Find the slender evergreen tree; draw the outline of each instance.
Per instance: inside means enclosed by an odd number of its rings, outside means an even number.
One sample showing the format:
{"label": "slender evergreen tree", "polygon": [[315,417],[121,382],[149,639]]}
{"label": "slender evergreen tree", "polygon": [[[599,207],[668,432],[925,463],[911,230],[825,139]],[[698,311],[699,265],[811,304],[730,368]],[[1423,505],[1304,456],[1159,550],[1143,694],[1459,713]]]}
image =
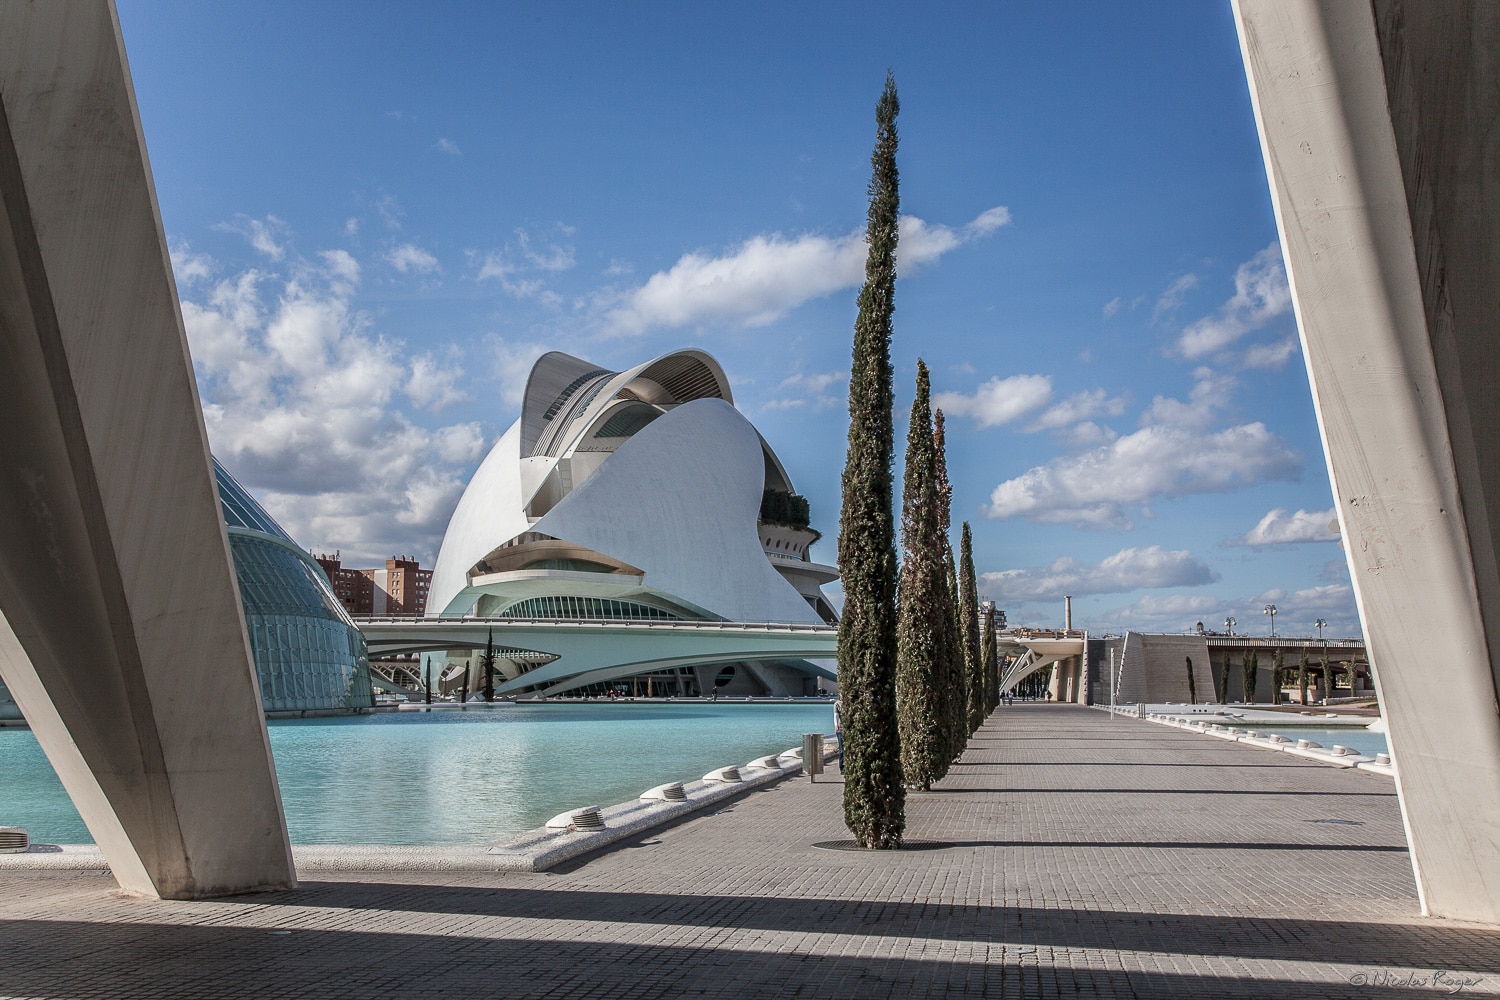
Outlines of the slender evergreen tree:
{"label": "slender evergreen tree", "polygon": [[1300,703],[1305,706],[1308,701],[1308,687],[1309,683],[1308,670],[1308,658],[1305,650],[1299,654],[1298,677],[1298,683],[1300,694]]}
{"label": "slender evergreen tree", "polygon": [[846,598],[839,626],[838,656],[844,737],[844,811],[846,824],[860,846],[872,849],[899,849],[904,829],[904,788],[898,740],[896,701],[896,593],[897,571],[892,501],[893,399],[890,352],[899,216],[896,121],[899,105],[893,75],[888,75],[876,112],[877,136],[873,153],[867,226],[868,249],[865,280],[859,296],[849,383],[850,423],[846,463],[843,474],[838,554]]}
{"label": "slender evergreen tree", "polygon": [[947,593],[945,623],[949,639],[949,650],[953,747],[952,751],[953,759],[957,760],[967,746],[970,733],[968,722],[968,690],[967,671],[964,656],[958,580],[954,549],[948,544],[945,554]]}
{"label": "slender evergreen tree", "polygon": [[483,676],[483,695],[485,702],[492,703],[494,698],[495,650],[493,640],[493,629],[489,628],[487,636],[487,641],[484,653],[481,660]]}
{"label": "slender evergreen tree", "polygon": [[963,522],[961,534],[959,576],[959,607],[968,699],[968,732],[972,735],[980,726],[985,716],[985,687],[979,635],[977,589],[972,550],[972,539],[969,522]]}
{"label": "slender evergreen tree", "polygon": [[898,593],[897,658],[896,690],[902,769],[906,783],[926,790],[946,771],[949,760],[949,732],[945,702],[948,696],[942,685],[947,673],[941,615],[946,579],[936,488],[934,439],[931,426],[929,370],[920,358],[917,363],[916,391],[910,418],[905,464],[902,517],[902,564]]}
{"label": "slender evergreen tree", "polygon": [[950,542],[952,486],[948,478],[946,459],[945,418],[942,409],[937,409],[934,414],[934,447],[939,521],[946,574],[947,591],[943,604],[945,712],[949,729],[949,761],[957,760],[967,745],[967,695],[957,608],[956,571]]}
{"label": "slender evergreen tree", "polygon": [[985,701],[987,714],[992,713],[999,704],[998,642],[996,632],[994,610],[992,606],[986,606],[984,610],[981,643],[981,659],[985,685]]}
{"label": "slender evergreen tree", "polygon": [[431,659],[427,659],[427,661],[424,665],[424,693],[425,703],[430,705],[432,701]]}
{"label": "slender evergreen tree", "polygon": [[1219,703],[1223,705],[1228,705],[1229,675],[1233,660],[1231,656],[1226,654],[1220,678],[1219,688],[1217,693]]}
{"label": "slender evergreen tree", "polygon": [[1257,686],[1258,672],[1258,652],[1251,651],[1244,655],[1242,662],[1242,673],[1243,699],[1247,705],[1254,703]]}
{"label": "slender evergreen tree", "polygon": [[1186,661],[1188,688],[1190,704],[1196,705],[1196,687],[1193,669],[1193,665],[1191,657],[1185,657]]}
{"label": "slender evergreen tree", "polygon": [[1332,695],[1332,673],[1329,661],[1326,652],[1320,658],[1323,695],[1323,702],[1327,706]]}
{"label": "slender evergreen tree", "polygon": [[1273,665],[1273,678],[1272,703],[1278,705],[1282,703],[1282,696],[1284,665],[1284,658],[1282,649],[1278,647],[1274,652]]}

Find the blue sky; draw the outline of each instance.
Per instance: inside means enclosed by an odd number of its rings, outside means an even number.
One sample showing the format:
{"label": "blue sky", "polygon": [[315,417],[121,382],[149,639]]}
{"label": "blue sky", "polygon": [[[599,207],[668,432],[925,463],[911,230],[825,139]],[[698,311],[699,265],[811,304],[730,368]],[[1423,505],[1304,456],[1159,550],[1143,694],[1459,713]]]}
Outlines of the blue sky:
{"label": "blue sky", "polygon": [[364,566],[403,553],[431,563],[457,496],[486,449],[517,415],[524,378],[538,353],[556,348],[619,369],[686,345],[709,350],[729,371],[738,404],[779,452],[825,535],[814,556],[832,562],[847,425],[845,395],[876,99],[888,67],[900,87],[903,250],[893,345],[901,431],[919,355],[948,414],[955,520],[972,522],[981,588],[1019,623],[1060,625],[1063,594],[1074,594],[1075,622],[1095,631],[1223,626],[1265,635],[1274,602],[1279,633],[1308,634],[1321,616],[1337,637],[1360,631],[1341,552],[1328,527],[1333,508],[1228,4],[757,5],[161,4],[121,0],[118,6],[214,450],[304,545]]}

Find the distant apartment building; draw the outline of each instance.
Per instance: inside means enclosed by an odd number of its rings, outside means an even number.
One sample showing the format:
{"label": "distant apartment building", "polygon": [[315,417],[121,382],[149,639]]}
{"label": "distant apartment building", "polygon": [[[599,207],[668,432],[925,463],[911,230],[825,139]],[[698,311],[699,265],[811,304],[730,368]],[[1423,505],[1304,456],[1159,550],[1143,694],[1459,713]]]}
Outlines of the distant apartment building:
{"label": "distant apartment building", "polygon": [[334,556],[320,555],[316,559],[328,576],[335,595],[351,615],[362,617],[401,616],[421,616],[425,614],[432,571],[420,567],[418,561],[404,556],[388,558],[383,569],[356,569],[343,567],[339,556],[336,552]]}

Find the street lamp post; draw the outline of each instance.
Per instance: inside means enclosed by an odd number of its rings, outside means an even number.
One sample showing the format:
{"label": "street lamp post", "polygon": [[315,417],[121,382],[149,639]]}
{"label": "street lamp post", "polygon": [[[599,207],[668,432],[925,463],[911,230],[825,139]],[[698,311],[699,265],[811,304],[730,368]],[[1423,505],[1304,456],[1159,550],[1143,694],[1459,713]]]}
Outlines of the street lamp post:
{"label": "street lamp post", "polygon": [[1325,619],[1319,618],[1313,623],[1318,630],[1320,642],[1323,640],[1323,630],[1328,624]]}
{"label": "street lamp post", "polygon": [[1226,617],[1224,624],[1225,626],[1227,635],[1231,637],[1233,636],[1233,627],[1237,624],[1237,620],[1232,617]]}
{"label": "street lamp post", "polygon": [[1278,612],[1277,607],[1273,604],[1267,604],[1263,610],[1263,614],[1270,615],[1271,625],[1270,635],[1273,640],[1276,637],[1275,628],[1275,617]]}
{"label": "street lamp post", "polygon": [[1326,641],[1323,636],[1323,630],[1328,624],[1325,619],[1319,618],[1314,623],[1318,630],[1322,653],[1321,661],[1323,686],[1326,690],[1324,692],[1324,705],[1328,705],[1328,697],[1331,692],[1332,685],[1327,665]]}

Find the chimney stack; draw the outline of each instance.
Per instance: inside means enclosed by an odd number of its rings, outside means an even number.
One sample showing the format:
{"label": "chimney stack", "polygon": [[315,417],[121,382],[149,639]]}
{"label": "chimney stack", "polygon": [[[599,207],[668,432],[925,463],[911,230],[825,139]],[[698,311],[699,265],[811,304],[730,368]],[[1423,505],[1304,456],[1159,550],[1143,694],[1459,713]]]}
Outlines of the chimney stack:
{"label": "chimney stack", "polygon": [[1072,629],[1072,619],[1071,596],[1065,596],[1065,633],[1071,633]]}

